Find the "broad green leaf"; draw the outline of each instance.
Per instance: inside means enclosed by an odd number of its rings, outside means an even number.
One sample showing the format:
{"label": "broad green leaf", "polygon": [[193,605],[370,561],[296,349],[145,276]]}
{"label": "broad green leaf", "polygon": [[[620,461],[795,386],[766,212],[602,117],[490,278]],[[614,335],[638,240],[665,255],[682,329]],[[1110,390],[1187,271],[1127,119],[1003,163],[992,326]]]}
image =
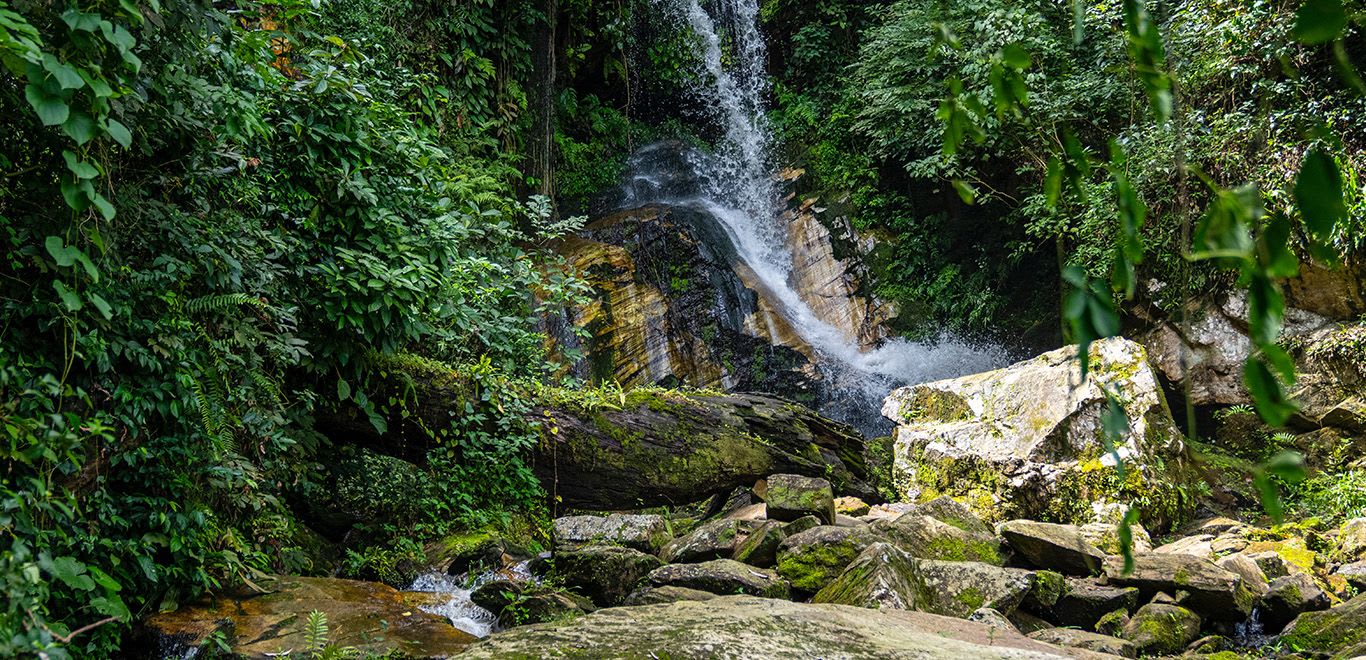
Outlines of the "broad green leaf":
{"label": "broad green leaf", "polygon": [[132,142],[132,135],[128,128],[118,121],[110,117],[107,121],[106,131],[113,140],[120,145],[126,148],[130,147]]}
{"label": "broad green leaf", "polygon": [[69,9],[61,15],[62,20],[73,30],[92,32],[99,28],[101,17],[99,14],[82,12],[75,9]]}
{"label": "broad green leaf", "polygon": [[344,379],[339,379],[337,383],[337,396],[339,401],[344,401],[350,398],[351,394],[351,388],[348,382]]}
{"label": "broad green leaf", "polygon": [[54,235],[46,237],[44,244],[47,251],[59,267],[72,267],[76,262],[76,253],[79,251],[73,246],[66,246],[62,237]]}
{"label": "broad green leaf", "polygon": [[29,103],[45,126],[53,126],[60,125],[68,119],[70,112],[69,107],[65,101],[59,97],[50,96],[38,85],[31,83],[25,88],[25,96]]}
{"label": "broad green leaf", "polygon": [[91,293],[87,297],[91,303],[100,313],[106,320],[112,320],[112,308],[107,301],[97,294]]}
{"label": "broad green leaf", "polygon": [[91,591],[95,586],[95,582],[86,574],[86,566],[81,562],[71,557],[60,557],[51,560],[47,568],[54,577],[73,589],[84,591]]}
{"label": "broad green leaf", "polygon": [[1298,275],[1299,261],[1290,245],[1290,222],[1287,216],[1277,212],[1260,235],[1261,251],[1267,276],[1275,278],[1289,278]]}
{"label": "broad green leaf", "polygon": [[53,287],[57,292],[63,304],[68,311],[78,311],[83,307],[83,303],[80,297],[68,288],[59,280],[53,280]]}
{"label": "broad green leaf", "polygon": [[1265,467],[1266,471],[1289,484],[1296,484],[1305,480],[1308,475],[1304,457],[1300,452],[1292,450],[1284,450],[1269,459]]}
{"label": "broad green leaf", "polygon": [[1132,527],[1139,522],[1139,510],[1131,505],[1117,527],[1117,533],[1121,554],[1124,560],[1123,575],[1131,575],[1135,565]]}
{"label": "broad green leaf", "polygon": [[1306,226],[1313,237],[1321,243],[1328,240],[1336,227],[1347,215],[1343,191],[1343,179],[1336,163],[1331,156],[1319,150],[1313,150],[1306,155],[1295,183],[1294,196]]}
{"label": "broad green leaf", "polygon": [[84,111],[76,110],[71,112],[69,117],[62,125],[62,130],[79,145],[84,145],[96,136],[96,122]]}
{"label": "broad green leaf", "polygon": [[1305,0],[1296,13],[1294,35],[1302,42],[1308,44],[1325,43],[1337,39],[1347,27],[1348,16],[1342,0]]}
{"label": "broad green leaf", "polygon": [[55,79],[62,89],[80,89],[85,85],[85,81],[76,69],[62,62],[49,52],[43,55],[43,68]]}
{"label": "broad green leaf", "polygon": [[111,220],[115,217],[116,213],[115,209],[111,203],[99,193],[95,193],[90,198],[91,203],[100,213],[103,218],[107,221]]}
{"label": "broad green leaf", "polygon": [[78,179],[92,179],[99,176],[99,171],[94,165],[82,160],[73,152],[65,149],[62,154],[68,168]]}

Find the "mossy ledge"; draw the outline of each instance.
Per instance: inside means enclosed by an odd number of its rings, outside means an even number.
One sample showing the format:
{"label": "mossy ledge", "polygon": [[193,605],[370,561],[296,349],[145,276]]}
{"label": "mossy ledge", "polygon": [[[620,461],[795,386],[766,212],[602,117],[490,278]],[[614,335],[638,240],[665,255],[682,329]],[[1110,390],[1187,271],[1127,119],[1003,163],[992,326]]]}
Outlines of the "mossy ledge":
{"label": "mossy ledge", "polygon": [[[539,426],[541,439],[530,462],[546,490],[566,506],[611,509],[681,504],[752,483],[759,478],[777,472],[829,478],[836,490],[879,502],[876,491],[867,485],[862,438],[853,428],[827,419],[798,404],[772,396],[647,388],[607,392],[593,388],[571,391],[528,383],[521,387],[521,400],[530,402],[525,421]],[[458,370],[423,358],[401,356],[377,362],[368,391],[371,401],[401,400],[388,419],[388,429],[380,434],[358,410],[342,410],[325,420],[330,433],[347,435],[386,452],[420,458],[463,411],[468,400],[480,406],[476,382]]]}

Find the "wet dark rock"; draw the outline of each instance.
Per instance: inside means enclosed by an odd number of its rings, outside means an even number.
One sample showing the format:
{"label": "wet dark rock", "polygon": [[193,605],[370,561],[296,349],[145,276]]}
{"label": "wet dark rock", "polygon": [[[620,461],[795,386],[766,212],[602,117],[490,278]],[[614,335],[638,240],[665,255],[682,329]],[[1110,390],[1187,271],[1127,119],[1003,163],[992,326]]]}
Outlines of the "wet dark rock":
{"label": "wet dark rock", "polygon": [[559,552],[554,556],[554,569],[552,575],[560,578],[565,585],[588,597],[598,606],[607,607],[621,604],[645,576],[663,564],[658,558],[631,548],[607,546],[590,546],[579,549]]}
{"label": "wet dark rock", "polygon": [[1259,601],[1258,606],[1261,620],[1267,630],[1275,631],[1283,629],[1290,621],[1303,612],[1315,611],[1327,609],[1331,603],[1331,597],[1320,588],[1313,578],[1305,574],[1293,574],[1272,581],[1267,592]]}
{"label": "wet dark rock", "polygon": [[760,567],[772,567],[777,562],[777,552],[780,545],[787,536],[784,523],[773,520],[768,520],[763,522],[740,543],[736,545],[731,558],[744,563]]}
{"label": "wet dark rock", "polygon": [[1062,593],[1052,607],[1044,613],[1050,615],[1059,625],[1093,629],[1101,618],[1114,611],[1132,611],[1138,604],[1139,590],[1135,588],[1111,586],[1098,584],[1094,580],[1069,578]]}

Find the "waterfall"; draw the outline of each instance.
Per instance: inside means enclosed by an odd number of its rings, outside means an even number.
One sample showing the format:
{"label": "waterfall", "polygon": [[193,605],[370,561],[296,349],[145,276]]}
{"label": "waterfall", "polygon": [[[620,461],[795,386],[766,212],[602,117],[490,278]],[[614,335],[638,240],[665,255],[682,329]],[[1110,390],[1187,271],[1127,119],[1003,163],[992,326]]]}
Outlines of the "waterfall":
{"label": "waterfall", "polygon": [[[658,163],[647,157],[634,159],[623,207],[652,201],[701,209],[717,219],[733,244],[735,255],[756,275],[758,287],[817,353],[824,391],[821,412],[873,433],[887,429],[878,412],[885,394],[897,386],[988,370],[1008,363],[1008,354],[998,347],[973,346],[947,335],[932,344],[892,339],[871,350],[862,350],[857,340],[816,313],[793,284],[793,258],[787,247],[785,226],[765,107],[770,86],[766,70],[766,47],[758,22],[758,0],[655,0],[655,4],[676,26],[694,36],[698,69],[689,93],[709,114],[721,137],[712,154],[688,154],[690,172],[680,178],[676,172],[660,171]],[[685,190],[668,182],[692,177],[696,184]]]}

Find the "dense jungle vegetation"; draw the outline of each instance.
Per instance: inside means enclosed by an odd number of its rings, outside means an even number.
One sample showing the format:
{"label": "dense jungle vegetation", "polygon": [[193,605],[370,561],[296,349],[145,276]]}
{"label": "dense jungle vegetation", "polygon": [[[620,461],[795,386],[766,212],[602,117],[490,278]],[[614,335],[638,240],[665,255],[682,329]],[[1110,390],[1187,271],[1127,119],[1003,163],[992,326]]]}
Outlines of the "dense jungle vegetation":
{"label": "dense jungle vegetation", "polygon": [[[635,146],[664,136],[706,141],[705,127],[689,124],[680,82],[695,73],[679,34],[659,24],[651,2],[626,0],[246,0],[216,4],[189,0],[0,0],[0,494],[0,655],[112,656],[137,618],[262,573],[331,574],[397,581],[423,542],[454,530],[496,526],[539,539],[549,501],[525,462],[542,431],[526,420],[537,389],[563,378],[542,334],[538,311],[581,299],[589,288],[544,246],[600,209]],[[1151,28],[1165,48],[1156,61],[1128,29],[1125,3],[898,0],[763,0],[774,85],[771,119],[783,145],[780,161],[807,169],[806,182],[878,240],[875,290],[899,305],[906,335],[932,335],[942,326],[1049,346],[1060,341],[1065,268],[1077,284],[1109,279],[1130,238],[1142,238],[1126,287],[1137,301],[1173,313],[1194,293],[1233,285],[1239,273],[1187,257],[1195,217],[1270,228],[1298,255],[1358,259],[1366,215],[1361,183],[1366,101],[1351,65],[1366,61],[1358,3],[1313,0],[1343,17],[1324,38],[1295,31],[1300,2],[1150,1]],[[401,474],[360,455],[331,421],[352,413],[379,427],[404,414],[405,396],[370,397],[395,368],[430,361],[453,365],[477,381],[479,397],[435,437],[421,474]],[[344,497],[322,468],[335,463],[394,488],[369,521],[317,521],[316,502]],[[1339,191],[1327,226],[1300,212],[1296,183]],[[1089,327],[1071,314],[1077,338],[1117,333],[1109,316]],[[1287,271],[1243,269],[1244,283]],[[1301,177],[1306,152],[1322,176]]]}

